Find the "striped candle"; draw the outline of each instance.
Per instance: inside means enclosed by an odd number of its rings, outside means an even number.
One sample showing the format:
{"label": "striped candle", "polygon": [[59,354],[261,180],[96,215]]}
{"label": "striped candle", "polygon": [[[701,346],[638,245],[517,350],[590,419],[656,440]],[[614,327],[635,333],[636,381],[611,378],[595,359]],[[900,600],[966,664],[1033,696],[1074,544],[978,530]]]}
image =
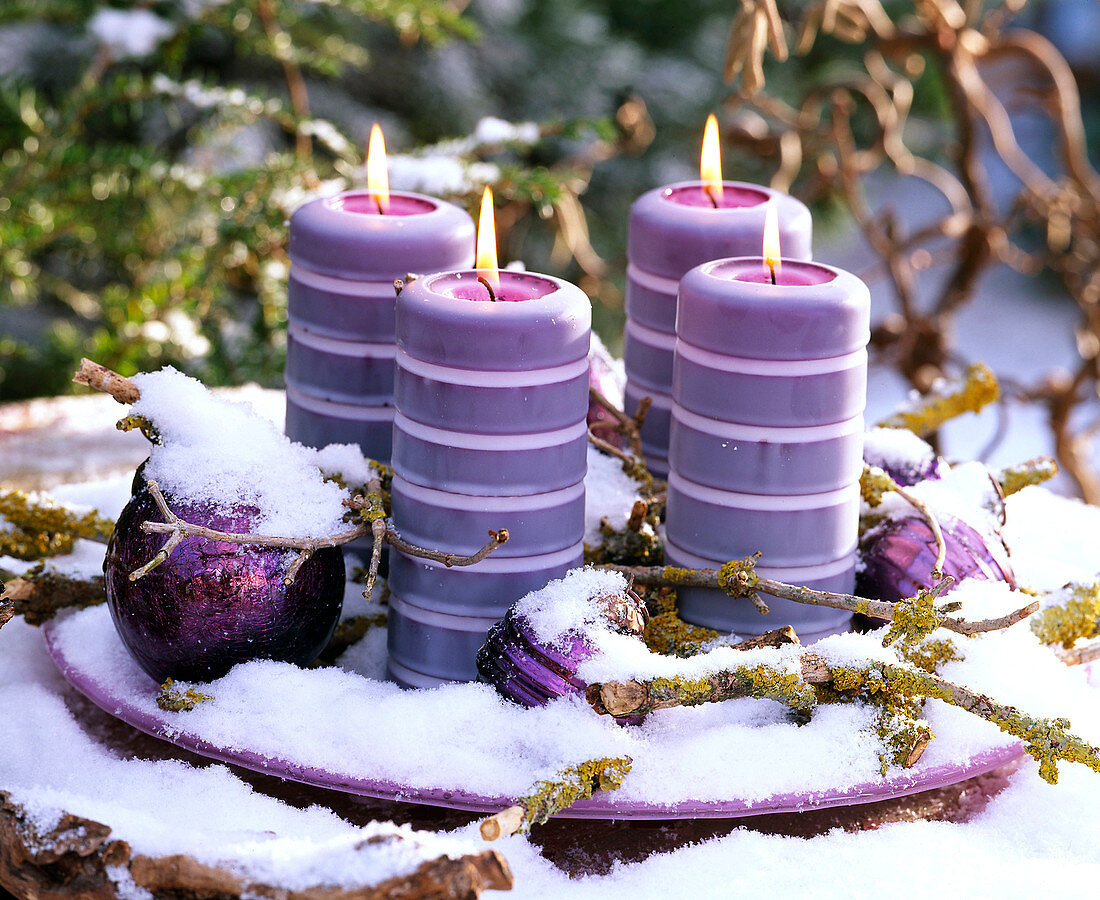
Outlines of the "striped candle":
{"label": "striped candle", "polygon": [[472,271],[429,276],[411,283],[398,296],[392,499],[393,526],[410,543],[468,556],[485,543],[488,530],[508,529],[509,541],[476,566],[461,568],[390,553],[389,672],[399,683],[417,687],[477,677],[475,657],[489,629],[517,599],[582,563],[591,309],[589,300],[578,288],[548,276],[502,271],[494,302]]}
{"label": "striped candle", "polygon": [[291,218],[289,253],[292,261],[288,289],[288,327],[286,371],[287,401],[286,433],[294,440],[317,447],[332,443],[356,443],[366,456],[386,463],[390,460],[393,411],[394,355],[394,279],[410,273],[428,273],[470,264],[473,260],[474,232],[472,219],[460,208],[419,194],[391,193],[385,214],[380,213],[374,196],[367,192],[351,192],[303,204]]}
{"label": "striped candle", "polygon": [[[772,285],[760,257],[713,261],[691,270],[681,280],[674,367],[666,547],[669,564],[707,569],[761,551],[758,571],[768,578],[828,590],[851,592],[854,584],[869,328],[869,291],[856,276],[821,264],[782,260]],[[751,604],[712,590],[682,589],[679,593],[680,613],[687,621],[748,635],[791,623],[805,641],[847,628],[849,613],[766,598],[772,612],[763,619]]]}
{"label": "striped candle", "polygon": [[792,197],[769,188],[737,182],[723,182],[721,197],[707,191],[702,182],[685,182],[644,193],[631,207],[628,237],[628,261],[625,303],[624,359],[627,377],[625,399],[627,412],[632,414],[643,396],[654,400],[641,431],[646,464],[655,475],[668,474],[668,456],[673,358],[676,335],[677,296],[680,278],[691,268],[713,259],[759,252],[765,213],[769,201],[778,207],[781,238],[788,255],[797,259],[810,259],[812,223],[808,208]]}

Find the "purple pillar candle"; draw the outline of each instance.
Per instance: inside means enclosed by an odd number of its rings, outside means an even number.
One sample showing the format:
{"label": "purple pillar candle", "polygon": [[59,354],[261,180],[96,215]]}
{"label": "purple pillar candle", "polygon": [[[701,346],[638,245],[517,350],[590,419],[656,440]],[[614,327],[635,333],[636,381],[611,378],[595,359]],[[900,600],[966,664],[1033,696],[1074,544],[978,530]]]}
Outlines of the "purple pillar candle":
{"label": "purple pillar candle", "polygon": [[382,214],[373,194],[360,190],[310,202],[299,208],[291,218],[289,252],[292,263],[289,279],[287,360],[286,364],[287,406],[286,432],[292,439],[314,447],[332,443],[356,443],[368,457],[388,463],[391,451],[394,366],[394,279],[413,273],[437,272],[473,263],[474,227],[469,215],[451,204],[417,194],[391,193]]}
{"label": "purple pillar candle", "polygon": [[[769,578],[826,590],[851,592],[854,585],[869,328],[869,291],[863,283],[850,273],[819,264],[785,259],[777,266],[775,285],[763,259],[749,257],[711,261],[689,271],[680,282],[673,383],[666,532],[669,564],[709,568],[761,551],[759,572]],[[805,641],[846,629],[850,615],[845,612],[766,598],[772,612],[764,618],[749,603],[712,590],[680,589],[680,614],[688,621],[747,635],[791,624]]]}
{"label": "purple pillar candle", "polygon": [[641,398],[649,395],[654,402],[642,429],[643,448],[649,470],[663,477],[668,471],[668,449],[671,407],[672,366],[679,281],[688,270],[710,260],[759,252],[766,209],[770,202],[777,207],[782,245],[792,259],[810,259],[812,223],[809,211],[799,200],[769,188],[737,182],[725,182],[716,208],[702,181],[676,184],[644,193],[632,206],[629,223],[625,305],[624,360],[627,374],[626,409],[632,414]]}
{"label": "purple pillar candle", "polygon": [[477,678],[475,656],[489,629],[518,598],[583,563],[583,547],[591,307],[587,296],[573,285],[544,275],[501,271],[494,301],[474,270],[425,276],[405,288],[397,299],[392,511],[395,530],[412,543],[462,555],[471,554],[488,540],[488,529],[509,529],[509,541],[477,565],[458,569],[391,551],[389,581],[392,597],[388,639],[390,676],[405,686],[419,686]]}

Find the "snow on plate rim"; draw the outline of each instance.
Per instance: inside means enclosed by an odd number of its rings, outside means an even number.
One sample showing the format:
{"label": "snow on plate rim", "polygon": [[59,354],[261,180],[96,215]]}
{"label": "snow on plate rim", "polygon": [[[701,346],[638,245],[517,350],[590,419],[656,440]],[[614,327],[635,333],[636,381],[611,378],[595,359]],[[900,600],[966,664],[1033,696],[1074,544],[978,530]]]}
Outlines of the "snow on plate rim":
{"label": "snow on plate rim", "polygon": [[[197,733],[180,727],[180,714],[159,711],[154,702],[159,688],[133,664],[133,669],[144,689],[133,688],[134,679],[99,680],[91,669],[75,663],[68,652],[62,626],[74,616],[44,624],[47,651],[66,680],[78,691],[109,714],[147,734],[204,757],[313,786],[380,799],[429,805],[476,812],[496,812],[512,803],[512,797],[381,779],[359,777],[349,772],[333,772],[309,763],[251,749],[220,746]],[[893,772],[882,780],[839,787],[822,786],[812,791],[775,794],[765,799],[731,797],[719,800],[684,799],[663,804],[625,798],[617,792],[598,793],[557,815],[567,818],[656,820],[682,818],[728,818],[853,805],[892,799],[951,785],[986,773],[1020,759],[1025,751],[1019,742],[1005,743],[1001,740],[973,752],[963,759]],[[107,612],[100,607],[82,611],[78,616]]]}

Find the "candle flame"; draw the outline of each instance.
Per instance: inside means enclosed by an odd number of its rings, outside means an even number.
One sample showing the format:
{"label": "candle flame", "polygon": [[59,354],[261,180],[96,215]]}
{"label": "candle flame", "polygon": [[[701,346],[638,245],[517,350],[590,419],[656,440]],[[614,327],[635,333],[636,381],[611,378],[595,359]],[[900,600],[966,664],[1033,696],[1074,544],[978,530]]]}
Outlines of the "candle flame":
{"label": "candle flame", "polygon": [[704,188],[715,205],[721,200],[723,192],[720,146],[717,119],[712,113],[706,121],[702,145],[700,170]]}
{"label": "candle flame", "polygon": [[766,263],[771,273],[773,282],[776,274],[780,271],[781,265],[780,238],[777,208],[774,202],[769,202],[766,209],[763,236],[763,255]]}
{"label": "candle flame", "polygon": [[485,186],[481,204],[477,234],[475,268],[495,287],[499,286],[498,262],[495,231],[493,196],[490,186]]}
{"label": "candle flame", "polygon": [[369,140],[367,159],[367,181],[368,191],[379,208],[379,212],[384,213],[389,207],[389,188],[385,148],[383,135],[379,126],[376,122],[372,127]]}

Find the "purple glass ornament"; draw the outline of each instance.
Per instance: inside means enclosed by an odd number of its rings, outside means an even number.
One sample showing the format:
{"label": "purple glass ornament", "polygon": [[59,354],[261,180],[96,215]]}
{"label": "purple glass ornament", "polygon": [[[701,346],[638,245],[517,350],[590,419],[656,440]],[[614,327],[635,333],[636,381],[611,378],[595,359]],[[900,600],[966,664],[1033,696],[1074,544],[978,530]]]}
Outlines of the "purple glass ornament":
{"label": "purple glass ornament", "polygon": [[[911,486],[925,480],[941,480],[951,468],[942,457],[938,456],[933,448],[914,434],[897,435],[894,429],[874,428],[866,432],[863,449],[863,461],[884,471],[901,487]],[[906,452],[898,452],[898,448],[894,445],[900,440],[904,441]],[[889,442],[884,442],[880,436],[890,435]]]}
{"label": "purple glass ornament", "polygon": [[[304,665],[315,659],[331,637],[341,611],[345,580],[342,550],[336,547],[319,550],[300,568],[292,585],[285,585],[284,578],[298,551],[208,540],[201,537],[186,537],[164,562],[137,581],[130,581],[129,574],[152,559],[167,541],[167,535],[141,531],[141,522],[162,519],[151,493],[146,488],[133,495],[120,516],[108,546],[104,564],[108,606],[121,639],[138,664],[159,683],[168,678],[203,682],[223,676],[234,664],[262,657]],[[229,515],[212,510],[209,504],[167,499],[170,509],[187,522],[229,532],[250,532],[258,511],[246,508]]]}
{"label": "purple glass ornament", "polygon": [[[527,707],[541,706],[558,697],[584,692],[588,684],[576,674],[578,665],[598,652],[581,630],[569,631],[557,647],[539,638],[517,606],[512,606],[503,619],[490,628],[485,644],[479,649],[476,660],[480,679],[492,684],[503,697]],[[607,629],[641,638],[648,616],[643,602],[633,594],[629,593],[603,598]],[[632,718],[622,720],[629,725],[639,721]]]}
{"label": "purple glass ornament", "polygon": [[[928,588],[935,582],[932,573],[936,557],[936,541],[926,521],[922,517],[909,516],[888,520],[874,527],[862,538],[860,550],[863,566],[858,578],[857,592],[862,596],[889,601],[916,596],[919,590]],[[943,574],[953,576],[956,584],[967,578],[1005,581],[1015,589],[1016,583],[1005,545],[999,537],[987,538],[961,519],[942,515],[939,519],[946,546]]]}

